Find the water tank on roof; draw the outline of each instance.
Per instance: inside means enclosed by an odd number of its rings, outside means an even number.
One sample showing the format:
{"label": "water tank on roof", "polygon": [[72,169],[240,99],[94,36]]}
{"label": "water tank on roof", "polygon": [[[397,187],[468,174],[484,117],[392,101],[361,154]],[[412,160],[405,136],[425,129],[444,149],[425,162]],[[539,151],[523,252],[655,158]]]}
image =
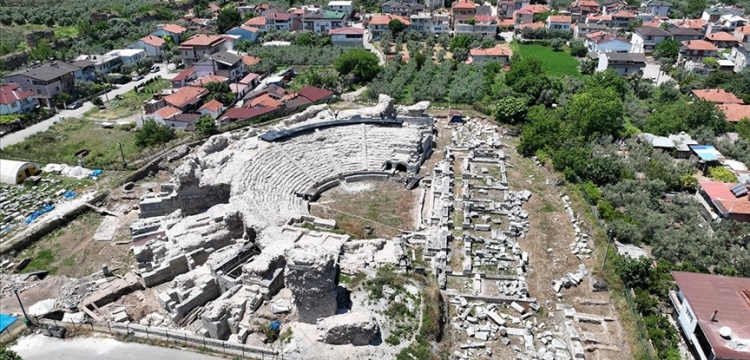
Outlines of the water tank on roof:
{"label": "water tank on roof", "polygon": [[726,339],[729,339],[731,336],[731,330],[729,327],[725,326],[724,326],[720,328],[719,331],[720,336]]}

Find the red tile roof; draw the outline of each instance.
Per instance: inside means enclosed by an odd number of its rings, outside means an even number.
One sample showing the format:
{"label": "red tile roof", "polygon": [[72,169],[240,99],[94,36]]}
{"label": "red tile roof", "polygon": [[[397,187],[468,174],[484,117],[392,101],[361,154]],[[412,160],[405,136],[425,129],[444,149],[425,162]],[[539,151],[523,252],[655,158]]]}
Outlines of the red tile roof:
{"label": "red tile roof", "polygon": [[265,93],[250,100],[245,106],[246,107],[254,108],[257,107],[279,107],[281,104],[281,100],[276,99],[269,94]]}
{"label": "red tile roof", "polygon": [[140,39],[142,41],[145,43],[154,47],[160,47],[164,45],[165,44],[165,40],[159,37],[151,35],[148,35]]}
{"label": "red tile roof", "polygon": [[750,201],[747,194],[746,194],[739,198],[734,195],[731,190],[731,187],[737,184],[732,183],[726,183],[714,181],[704,181],[699,183],[701,189],[721,211],[727,214],[750,214]]}
{"label": "red tile roof", "polygon": [[187,29],[178,25],[174,24],[166,24],[161,28],[165,31],[175,34],[181,34],[186,33]]}
{"label": "red tile roof", "polygon": [[570,16],[557,15],[553,15],[548,17],[548,21],[551,23],[565,23],[570,24],[572,20]]}
{"label": "red tile roof", "polygon": [[612,15],[606,15],[600,14],[598,15],[591,15],[587,17],[587,21],[590,23],[595,23],[601,21],[611,21],[612,19]]}
{"label": "red tile roof", "polygon": [[397,20],[408,26],[411,23],[408,19],[398,15],[386,14],[388,15],[378,15],[371,18],[368,25],[388,25],[391,20]]}
{"label": "red tile roof", "polygon": [[246,108],[238,108],[234,107],[225,112],[223,116],[220,117],[221,120],[227,119],[231,121],[238,121],[250,119],[264,115],[270,113],[279,109],[277,106],[276,108],[270,107]]}
{"label": "red tile roof", "polygon": [[199,108],[199,110],[207,110],[215,112],[217,112],[222,108],[225,106],[222,103],[217,100],[213,99],[213,100],[209,101]]}
{"label": "red tile roof", "polygon": [[229,79],[227,77],[212,74],[208,74],[201,77],[197,79],[190,84],[190,86],[193,86],[202,87],[210,83],[215,82],[225,82]]}
{"label": "red tile roof", "polygon": [[[740,339],[750,339],[750,298],[750,278],[745,278],[672,271],[672,276],[693,312],[701,329],[714,353],[715,359],[750,359],[750,353],[742,350],[732,343]],[[731,329],[731,339],[726,339],[720,336],[719,330],[725,326]],[[716,311],[716,318],[712,318]]]}
{"label": "red tile roof", "polygon": [[191,67],[181,72],[170,81],[182,81],[186,79],[192,75],[195,74],[196,71],[194,67]]}
{"label": "red tile roof", "polygon": [[573,3],[572,6],[583,7],[593,7],[597,8],[601,6],[598,2],[591,0],[581,0]]}
{"label": "red tile roof", "polygon": [[363,28],[351,27],[344,27],[342,28],[338,28],[329,30],[329,35],[362,35],[364,34],[364,30]]}
{"label": "red tile roof", "polygon": [[750,25],[746,25],[748,26],[743,26],[736,29],[735,30],[735,31],[745,35],[750,35]]}
{"label": "red tile roof", "polygon": [[612,14],[611,15],[612,18],[616,18],[614,17],[621,18],[634,18],[638,15],[637,14],[629,11],[624,10],[620,10]]}
{"label": "red tile roof", "polygon": [[617,37],[617,35],[606,31],[598,31],[592,33],[586,34],[586,38],[594,43],[598,44],[612,40],[618,40],[627,43],[631,42],[628,39]]}
{"label": "red tile roof", "polygon": [[739,40],[732,35],[726,32],[716,32],[718,33],[713,33],[706,36],[706,37],[709,41],[730,42],[739,42]]}
{"label": "red tile roof", "polygon": [[179,109],[171,106],[166,106],[154,112],[154,115],[156,115],[162,119],[165,119],[181,113],[183,111]]}
{"label": "red tile roof", "polygon": [[167,103],[179,108],[181,108],[192,103],[197,103],[200,98],[208,93],[208,91],[201,87],[195,87],[189,86],[187,87],[183,87],[173,94],[169,95],[164,98]]}
{"label": "red tile roof", "polygon": [[239,83],[244,84],[249,84],[254,80],[256,79],[261,75],[253,73],[249,73],[249,74],[242,78],[239,82]]}
{"label": "red tile roof", "polygon": [[7,105],[33,96],[35,92],[27,91],[20,91],[20,84],[12,84],[8,85],[4,85],[0,86],[0,104]]}
{"label": "red tile roof", "polygon": [[180,44],[180,47],[206,46],[215,46],[220,44],[226,41],[222,36],[218,35],[208,35],[198,34],[200,35],[195,35]]}
{"label": "red tile roof", "polygon": [[521,14],[535,14],[542,13],[546,12],[550,10],[550,8],[544,5],[528,5],[517,11],[516,13]]}
{"label": "red tile roof", "polygon": [[244,55],[242,60],[244,65],[247,66],[255,65],[256,64],[260,62],[262,60],[258,57],[251,56],[247,55]]}
{"label": "red tile roof", "polygon": [[291,15],[286,13],[276,12],[268,14],[265,15],[267,19],[283,21],[287,21],[290,19]]}
{"label": "red tile roof", "polygon": [[260,26],[265,26],[266,24],[266,18],[263,16],[258,16],[260,17],[255,17],[248,20],[243,24],[246,26],[253,26],[255,27]]}
{"label": "red tile roof", "polygon": [[708,101],[719,104],[744,104],[743,100],[739,98],[732,93],[726,91],[722,89],[708,89],[704,90],[700,89],[695,89],[697,90],[692,90],[692,94],[697,98],[703,100]]}
{"label": "red tile roof", "polygon": [[332,91],[308,85],[303,88],[299,91],[299,95],[306,98],[312,102],[316,102],[327,98],[335,94]]}
{"label": "red tile roof", "polygon": [[684,28],[697,29],[701,29],[706,26],[707,23],[706,20],[700,19],[686,19],[674,23],[676,26]]}
{"label": "red tile roof", "polygon": [[724,112],[727,121],[732,122],[738,122],[744,118],[750,119],[750,105],[731,103],[727,104],[722,104],[716,105],[720,110]]}
{"label": "red tile roof", "polygon": [[500,46],[494,46],[496,47],[485,49],[470,49],[470,55],[474,57],[475,56],[511,56],[511,51],[508,47]]}
{"label": "red tile roof", "polygon": [[459,0],[455,2],[453,2],[452,7],[454,9],[474,9],[476,8],[476,4],[471,0]]}
{"label": "red tile roof", "polygon": [[690,40],[684,41],[681,44],[690,50],[705,51],[718,51],[718,48],[710,42],[703,40]]}

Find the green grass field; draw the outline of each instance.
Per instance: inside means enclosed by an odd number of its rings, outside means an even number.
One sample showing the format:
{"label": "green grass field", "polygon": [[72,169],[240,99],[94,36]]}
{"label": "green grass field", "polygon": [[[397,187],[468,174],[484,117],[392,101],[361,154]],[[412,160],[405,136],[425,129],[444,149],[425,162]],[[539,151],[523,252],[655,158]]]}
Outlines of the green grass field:
{"label": "green grass field", "polygon": [[514,51],[518,53],[523,57],[529,56],[539,58],[542,62],[542,67],[545,73],[552,75],[568,75],[577,77],[581,77],[578,67],[579,63],[577,59],[570,55],[566,50],[557,52],[553,51],[551,47],[536,45],[520,44],[515,42],[511,44]]}

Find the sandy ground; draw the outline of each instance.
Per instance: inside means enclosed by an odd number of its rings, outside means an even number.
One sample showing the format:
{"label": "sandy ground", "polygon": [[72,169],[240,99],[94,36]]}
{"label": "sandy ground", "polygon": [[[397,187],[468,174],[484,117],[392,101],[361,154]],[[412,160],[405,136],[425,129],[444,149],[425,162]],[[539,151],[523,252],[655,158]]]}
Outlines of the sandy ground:
{"label": "sandy ground", "polygon": [[104,337],[96,337],[65,339],[52,338],[39,335],[32,335],[20,339],[11,349],[15,351],[25,360],[121,360],[144,359],[177,360],[213,360],[221,358],[196,353],[179,349],[158,347],[135,343],[127,343]]}

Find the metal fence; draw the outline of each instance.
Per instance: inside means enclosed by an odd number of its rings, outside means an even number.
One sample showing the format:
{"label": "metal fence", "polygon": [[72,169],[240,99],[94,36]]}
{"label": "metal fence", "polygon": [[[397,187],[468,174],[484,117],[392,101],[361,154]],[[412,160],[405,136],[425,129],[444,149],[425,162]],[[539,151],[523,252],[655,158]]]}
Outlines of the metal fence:
{"label": "metal fence", "polygon": [[283,355],[271,347],[266,348],[246,345],[222,340],[208,338],[194,335],[189,331],[142,325],[138,324],[102,322],[69,323],[46,319],[32,319],[32,323],[38,326],[45,324],[65,327],[69,330],[77,330],[84,329],[113,335],[132,336],[144,339],[150,342],[162,342],[199,350],[203,349],[234,357],[267,360],[284,360]]}

